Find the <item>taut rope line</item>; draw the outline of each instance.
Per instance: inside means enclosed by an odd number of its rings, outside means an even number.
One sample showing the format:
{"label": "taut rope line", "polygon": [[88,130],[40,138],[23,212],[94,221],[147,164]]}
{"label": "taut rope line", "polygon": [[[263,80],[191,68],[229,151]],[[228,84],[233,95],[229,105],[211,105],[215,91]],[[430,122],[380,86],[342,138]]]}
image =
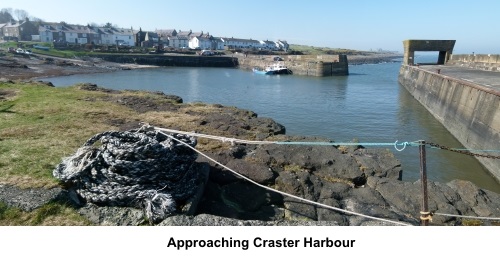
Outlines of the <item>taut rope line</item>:
{"label": "taut rope line", "polygon": [[[409,224],[394,221],[366,215],[346,210],[323,204],[313,201],[306,199],[290,194],[262,185],[242,175],[228,167],[220,163],[202,152],[198,150],[186,143],[180,140],[178,140],[172,136],[168,134],[159,131],[164,135],[184,145],[213,162],[236,175],[241,178],[246,180],[251,183],[255,185],[270,191],[305,202],[318,206],[348,214],[355,215],[375,220],[387,222],[394,224],[406,226],[412,226]],[[166,130],[168,129],[156,128],[154,129],[161,130]]]}

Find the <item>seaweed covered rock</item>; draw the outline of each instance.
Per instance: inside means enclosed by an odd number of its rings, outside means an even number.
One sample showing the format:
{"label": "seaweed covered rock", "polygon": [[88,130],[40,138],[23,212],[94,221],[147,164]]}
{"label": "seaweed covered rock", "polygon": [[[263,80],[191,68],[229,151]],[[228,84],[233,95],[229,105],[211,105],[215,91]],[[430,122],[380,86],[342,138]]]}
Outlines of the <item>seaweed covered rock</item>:
{"label": "seaweed covered rock", "polygon": [[146,128],[122,132],[111,131],[98,134],[89,139],[73,156],[64,159],[53,171],[53,175],[72,189],[85,201],[102,206],[121,206],[143,208],[147,217],[151,223],[157,223],[174,213],[196,193],[203,179],[202,174],[197,171],[195,161],[198,155],[180,141],[192,147],[196,145],[195,138],[183,135],[168,135]]}

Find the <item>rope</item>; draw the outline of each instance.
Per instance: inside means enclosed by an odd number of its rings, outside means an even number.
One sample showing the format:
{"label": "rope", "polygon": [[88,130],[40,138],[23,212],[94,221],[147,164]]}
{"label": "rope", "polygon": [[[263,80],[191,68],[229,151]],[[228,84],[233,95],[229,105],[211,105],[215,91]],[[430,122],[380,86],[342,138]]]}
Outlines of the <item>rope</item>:
{"label": "rope", "polygon": [[456,215],[452,214],[438,213],[432,213],[432,215],[436,215],[452,217],[462,218],[475,219],[492,220],[500,220],[500,217],[484,217],[474,216]]}
{"label": "rope", "polygon": [[[150,223],[158,223],[176,211],[177,202],[186,200],[197,192],[200,175],[193,166],[197,155],[182,145],[187,144],[194,146],[196,142],[195,138],[182,135],[176,135],[176,140],[172,140],[172,136],[165,136],[152,129],[141,129],[135,132],[106,132],[93,136],[72,156],[64,159],[53,171],[53,176],[65,183],[69,184],[84,200],[98,205],[142,207]],[[94,145],[98,141],[102,142],[100,146]],[[181,141],[185,144],[180,144],[175,141]]]}
{"label": "rope", "polygon": [[416,146],[421,145],[417,142],[406,142],[398,143],[398,141],[390,143],[369,143],[347,142],[334,142],[294,141],[265,141],[243,140],[234,138],[230,138],[221,136],[209,135],[200,133],[192,132],[188,132],[170,129],[161,128],[157,127],[152,127],[156,130],[176,134],[181,134],[200,138],[204,138],[218,140],[224,142],[229,142],[232,144],[237,143],[244,144],[263,145],[267,144],[284,145],[294,145],[317,146],[378,146],[394,146],[397,151],[402,151],[408,146]]}
{"label": "rope", "polygon": [[[311,204],[333,210],[349,214],[376,220],[404,226],[410,226],[410,224],[403,223],[395,221],[380,218],[358,213],[327,205],[306,199],[290,194],[262,185],[246,177],[226,166],[222,164],[205,154],[184,142],[173,137],[171,135],[160,132],[164,135],[184,145],[192,150],[208,159],[218,165],[231,172],[241,178],[257,186],[270,191],[305,202]],[[156,128],[154,129],[161,130],[165,129]]]}
{"label": "rope", "polygon": [[156,127],[152,127],[156,130],[170,133],[187,135],[193,137],[204,138],[222,141],[223,142],[229,142],[232,144],[236,143],[245,144],[252,144],[256,145],[269,144],[274,144],[277,142],[269,141],[260,141],[244,140],[233,138],[229,138],[220,136],[210,135],[193,132],[188,132],[162,128]]}
{"label": "rope", "polygon": [[[426,221],[431,221],[432,223],[432,216],[430,212],[425,212],[421,211],[420,214],[421,214],[420,219],[425,221],[428,220]],[[423,216],[426,215],[428,216]]]}

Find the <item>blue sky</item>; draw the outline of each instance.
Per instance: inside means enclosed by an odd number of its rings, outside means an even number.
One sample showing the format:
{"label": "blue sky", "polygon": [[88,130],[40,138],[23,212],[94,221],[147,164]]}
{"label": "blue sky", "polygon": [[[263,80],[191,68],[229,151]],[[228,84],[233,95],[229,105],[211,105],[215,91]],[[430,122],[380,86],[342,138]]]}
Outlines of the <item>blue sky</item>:
{"label": "blue sky", "polygon": [[381,1],[366,0],[340,1],[336,0],[284,1],[253,0],[247,1],[234,0],[202,1],[195,0],[189,1],[169,0],[157,1],[101,0],[67,1],[59,0],[44,1],[36,0],[1,0],[0,8],[23,9],[33,16],[41,18],[46,21],[58,22],[63,21],[74,24],[86,24],[91,23],[104,24],[108,22],[123,27],[141,28],[145,30],[166,29],[188,30],[208,32],[214,36],[233,37],[249,39],[287,40],[290,44],[301,44],[321,47],[344,48],[360,50],[380,49],[398,51],[403,51],[402,41],[406,39],[457,39],[454,53],[483,53],[500,54],[500,38],[498,18],[500,7],[500,1],[490,0],[463,1],[459,0]]}

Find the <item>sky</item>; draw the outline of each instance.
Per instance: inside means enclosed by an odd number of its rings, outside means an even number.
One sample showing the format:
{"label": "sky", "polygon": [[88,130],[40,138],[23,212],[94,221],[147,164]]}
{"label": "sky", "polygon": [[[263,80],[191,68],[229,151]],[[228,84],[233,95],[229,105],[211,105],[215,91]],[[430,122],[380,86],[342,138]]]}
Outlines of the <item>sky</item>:
{"label": "sky", "polygon": [[403,52],[403,40],[410,39],[443,40],[457,40],[453,53],[460,54],[474,53],[487,54],[500,54],[500,38],[498,18],[500,7],[500,0],[477,0],[473,1],[455,0],[425,0],[413,1],[391,0],[350,0],[308,0],[281,1],[257,0],[246,1],[234,0],[202,1],[196,0],[187,1],[171,0],[156,1],[102,0],[87,0],[83,1],[61,0],[42,1],[38,0],[1,0],[0,9],[5,8],[20,9],[27,11],[30,15],[48,22],[62,22],[85,25],[90,23],[103,24],[108,22],[120,27],[146,30],[165,29],[187,30],[208,32],[214,36],[264,40],[285,40],[290,44],[296,44],[320,47],[342,48],[358,50],[383,50]]}

